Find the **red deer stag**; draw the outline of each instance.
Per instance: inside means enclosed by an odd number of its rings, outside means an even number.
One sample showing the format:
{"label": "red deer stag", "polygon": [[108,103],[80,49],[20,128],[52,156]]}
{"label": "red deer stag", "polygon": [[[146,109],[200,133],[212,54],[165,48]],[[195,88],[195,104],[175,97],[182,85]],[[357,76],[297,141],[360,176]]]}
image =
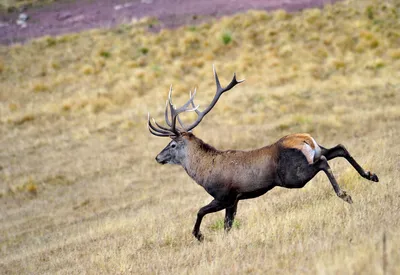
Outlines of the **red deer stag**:
{"label": "red deer stag", "polygon": [[[347,202],[352,203],[351,197],[340,188],[327,161],[337,157],[343,157],[353,166],[362,177],[375,182],[379,181],[377,176],[370,172],[366,172],[353,158],[342,144],[329,149],[322,147],[308,134],[294,134],[283,137],[273,144],[265,147],[250,151],[239,151],[235,150],[221,151],[207,144],[190,132],[197,126],[208,112],[214,107],[221,95],[243,81],[237,81],[235,73],[231,82],[225,88],[221,87],[217,74],[214,67],[214,74],[216,85],[216,93],[210,105],[203,111],[199,111],[194,102],[196,89],[185,104],[179,108],[175,108],[171,100],[172,85],[170,89],[165,112],[165,119],[167,126],[162,126],[154,120],[150,121],[150,115],[148,115],[148,129],[154,136],[169,137],[173,140],[157,155],[156,161],[161,164],[174,164],[181,165],[190,177],[207,191],[215,199],[199,210],[192,234],[200,241],[204,239],[199,229],[204,215],[226,209],[224,227],[226,231],[230,230],[236,214],[238,201],[258,197],[277,186],[288,188],[301,188],[319,172],[323,171],[327,176],[337,196]],[[190,125],[184,125],[179,117],[182,112],[194,111],[198,116],[195,122]]]}

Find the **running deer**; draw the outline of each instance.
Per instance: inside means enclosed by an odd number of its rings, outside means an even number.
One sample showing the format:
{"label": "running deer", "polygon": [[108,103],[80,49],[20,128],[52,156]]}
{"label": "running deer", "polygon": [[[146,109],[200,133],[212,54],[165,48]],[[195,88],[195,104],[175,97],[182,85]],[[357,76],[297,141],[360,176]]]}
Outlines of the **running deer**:
{"label": "running deer", "polygon": [[[148,129],[154,136],[168,137],[173,140],[156,156],[156,161],[161,164],[176,164],[182,166],[190,177],[207,191],[214,198],[210,203],[199,210],[192,234],[200,241],[204,240],[200,230],[200,225],[205,215],[225,209],[224,228],[227,232],[231,229],[236,213],[239,200],[250,199],[260,196],[277,186],[288,188],[301,188],[315,176],[318,172],[323,171],[327,176],[337,196],[348,203],[353,203],[350,195],[340,188],[327,161],[337,157],[343,157],[353,166],[362,177],[375,182],[379,181],[377,175],[363,169],[354,159],[342,144],[329,149],[322,147],[308,134],[293,134],[283,137],[273,144],[251,151],[241,151],[235,150],[221,151],[202,141],[191,132],[213,108],[223,93],[228,91],[245,80],[237,81],[235,73],[231,82],[225,88],[221,87],[215,68],[213,68],[216,85],[216,93],[210,105],[200,112],[194,102],[196,90],[190,96],[189,100],[182,107],[176,108],[171,101],[172,85],[170,89],[165,111],[165,121],[168,126],[160,125],[148,115]],[[199,116],[191,125],[185,125],[179,117],[180,113],[194,111]]]}

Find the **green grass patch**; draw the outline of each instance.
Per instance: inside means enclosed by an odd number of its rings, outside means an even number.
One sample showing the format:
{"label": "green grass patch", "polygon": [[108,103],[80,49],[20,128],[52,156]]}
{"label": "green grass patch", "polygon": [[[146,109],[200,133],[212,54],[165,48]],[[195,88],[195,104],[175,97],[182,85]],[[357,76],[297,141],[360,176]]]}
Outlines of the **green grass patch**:
{"label": "green grass patch", "polygon": [[[219,219],[210,225],[209,226],[210,230],[215,231],[225,230],[224,229],[224,219]],[[240,221],[237,219],[235,219],[232,225],[232,228],[235,229],[239,229],[241,225]]]}
{"label": "green grass patch", "polygon": [[223,33],[222,36],[222,41],[224,45],[227,45],[231,43],[233,39],[232,37],[232,33],[228,31],[227,31]]}

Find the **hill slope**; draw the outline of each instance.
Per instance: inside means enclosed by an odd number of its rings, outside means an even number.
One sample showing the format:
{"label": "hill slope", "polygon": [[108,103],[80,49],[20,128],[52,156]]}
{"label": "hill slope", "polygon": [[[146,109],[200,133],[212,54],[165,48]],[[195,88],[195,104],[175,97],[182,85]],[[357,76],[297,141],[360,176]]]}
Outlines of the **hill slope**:
{"label": "hill slope", "polygon": [[[396,274],[400,273],[400,223],[399,151],[400,29],[399,22],[400,2],[350,1],[331,6],[290,14],[280,11],[270,13],[255,11],[224,18],[200,26],[161,31],[157,34],[145,32],[148,25],[158,23],[147,20],[109,30],[96,30],[53,38],[47,37],[21,45],[0,48],[0,203],[2,211],[0,218],[0,269],[8,273],[179,273],[183,274],[260,273],[381,273]],[[377,173],[381,182],[376,184],[362,180],[344,160],[332,160],[332,168],[342,188],[352,195],[355,204],[349,206],[336,197],[326,177],[320,174],[302,190],[275,189],[260,198],[239,203],[238,223],[228,236],[221,227],[223,212],[207,216],[203,223],[204,243],[198,243],[190,234],[198,209],[212,199],[179,168],[157,165],[153,158],[167,144],[167,139],[152,137],[145,127],[148,111],[161,122],[169,84],[174,84],[174,102],[178,105],[188,98],[188,90],[198,87],[197,103],[205,107],[215,92],[211,68],[216,64],[222,83],[226,83],[234,71],[247,81],[224,96],[194,133],[204,140],[220,149],[249,149],[265,145],[288,133],[309,131],[322,145],[329,147],[342,142],[363,166]]]}

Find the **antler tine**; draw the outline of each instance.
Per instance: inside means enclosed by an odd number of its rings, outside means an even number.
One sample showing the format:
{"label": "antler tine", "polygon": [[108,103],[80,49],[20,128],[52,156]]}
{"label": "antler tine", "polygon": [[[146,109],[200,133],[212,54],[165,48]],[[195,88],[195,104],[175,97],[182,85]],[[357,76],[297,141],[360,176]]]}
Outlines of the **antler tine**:
{"label": "antler tine", "polygon": [[[174,108],[171,97],[172,93],[172,84],[171,84],[168,96],[167,104],[169,105],[170,113],[172,119],[173,116],[173,112],[175,108]],[[166,121],[168,125],[174,129],[173,124],[174,123],[170,121],[167,117],[167,110],[166,113]]]}
{"label": "antler tine", "polygon": [[[230,83],[224,88],[221,87],[219,79],[214,64],[213,66],[213,71],[216,84],[216,93],[212,101],[208,107],[203,111],[197,111],[195,112],[199,115],[198,116],[197,120],[186,129],[188,131],[192,130],[194,128],[199,124],[204,117],[215,105],[219,99],[219,98],[224,92],[228,91],[234,87],[236,85],[244,81],[245,80],[239,80],[239,82],[236,78],[236,74],[234,73],[233,77]],[[194,105],[193,101],[191,105]]]}
{"label": "antler tine", "polygon": [[[179,114],[179,112],[182,107],[178,109],[175,108],[172,102],[172,86],[171,84],[168,96],[167,104],[165,112],[165,117],[166,123],[170,126],[172,131],[175,133],[177,133],[176,126],[176,119]],[[171,118],[171,120],[169,120],[168,115],[168,106],[169,106]]]}
{"label": "antler tine", "polygon": [[[197,91],[196,88],[195,89],[192,96],[192,94],[190,90],[189,93],[190,96],[189,101],[183,106],[187,105],[191,104],[193,108],[191,109],[187,109],[188,106],[186,106],[185,111],[185,112],[189,112],[194,111],[198,114],[200,113],[198,110],[198,109],[200,105],[195,105],[193,100],[195,96]],[[182,128],[186,130],[186,127],[184,125],[178,114],[177,119]]]}
{"label": "antler tine", "polygon": [[[193,108],[195,108],[194,110],[198,115],[202,113],[197,109],[199,106],[198,104],[197,107],[195,105],[193,99],[192,101],[191,99],[191,104]],[[196,94],[197,90],[195,87],[194,92],[193,98],[194,100],[194,95]],[[190,90],[189,94],[192,99],[192,95]]]}
{"label": "antler tine", "polygon": [[177,119],[182,128],[186,130],[185,126],[184,125],[184,124],[179,117],[178,115]]}
{"label": "antler tine", "polygon": [[217,88],[217,93],[219,89],[221,89],[220,81],[219,80],[215,67],[214,63],[213,66],[213,72]]}
{"label": "antler tine", "polygon": [[[191,94],[191,90],[189,93],[190,97],[189,99],[184,105],[177,109],[175,110],[179,111],[179,113],[187,111],[193,111],[198,110],[196,109],[200,106],[195,106],[193,100],[196,94],[196,88],[193,94]],[[193,109],[188,109],[188,107],[191,103],[193,107]]]}
{"label": "antler tine", "polygon": [[230,83],[224,88],[221,87],[217,73],[214,64],[213,67],[213,71],[216,83],[217,89],[216,94],[221,94],[231,89],[236,85],[245,81],[244,79],[242,80],[237,80],[236,77],[236,73],[233,74],[233,77]]}
{"label": "antler tine", "polygon": [[167,124],[167,125],[171,127],[172,125],[170,121],[169,122],[168,113],[168,105],[169,107],[168,103],[168,99],[166,102],[165,115],[165,120]]}
{"label": "antler tine", "polygon": [[194,108],[190,109],[188,109],[189,105],[193,103],[193,100],[196,94],[194,91],[193,96],[190,92],[191,95],[189,99],[185,104],[178,108],[175,108],[172,104],[171,97],[169,97],[169,101],[171,116],[171,127],[172,131],[177,132],[176,127],[176,121],[178,118],[178,121],[184,129],[183,124],[180,120],[179,118],[179,114],[185,112],[196,111],[199,106],[195,106]]}
{"label": "antler tine", "polygon": [[152,119],[155,124],[161,128],[157,129],[151,122],[150,119],[150,115],[148,112],[148,120],[147,125],[150,132],[154,135],[164,137],[168,136],[172,136],[176,134],[172,132],[168,129],[161,126],[153,119]]}
{"label": "antler tine", "polygon": [[160,134],[154,131],[150,128],[148,128],[151,134],[156,135],[154,136],[164,137],[171,136],[173,135]]}
{"label": "antler tine", "polygon": [[163,130],[170,132],[171,130],[157,123],[154,119],[155,118],[152,118],[154,125],[155,123],[157,127]]}
{"label": "antler tine", "polygon": [[[149,130],[153,130],[153,132],[158,132],[156,133],[168,135],[170,134],[170,132],[165,130],[156,128],[152,123],[150,119],[150,115],[148,113],[148,121],[147,125],[149,129]],[[154,119],[153,120],[154,122]]]}
{"label": "antler tine", "polygon": [[171,83],[168,97],[169,104],[172,105],[173,105],[172,102],[171,96],[172,94],[172,85]]}

